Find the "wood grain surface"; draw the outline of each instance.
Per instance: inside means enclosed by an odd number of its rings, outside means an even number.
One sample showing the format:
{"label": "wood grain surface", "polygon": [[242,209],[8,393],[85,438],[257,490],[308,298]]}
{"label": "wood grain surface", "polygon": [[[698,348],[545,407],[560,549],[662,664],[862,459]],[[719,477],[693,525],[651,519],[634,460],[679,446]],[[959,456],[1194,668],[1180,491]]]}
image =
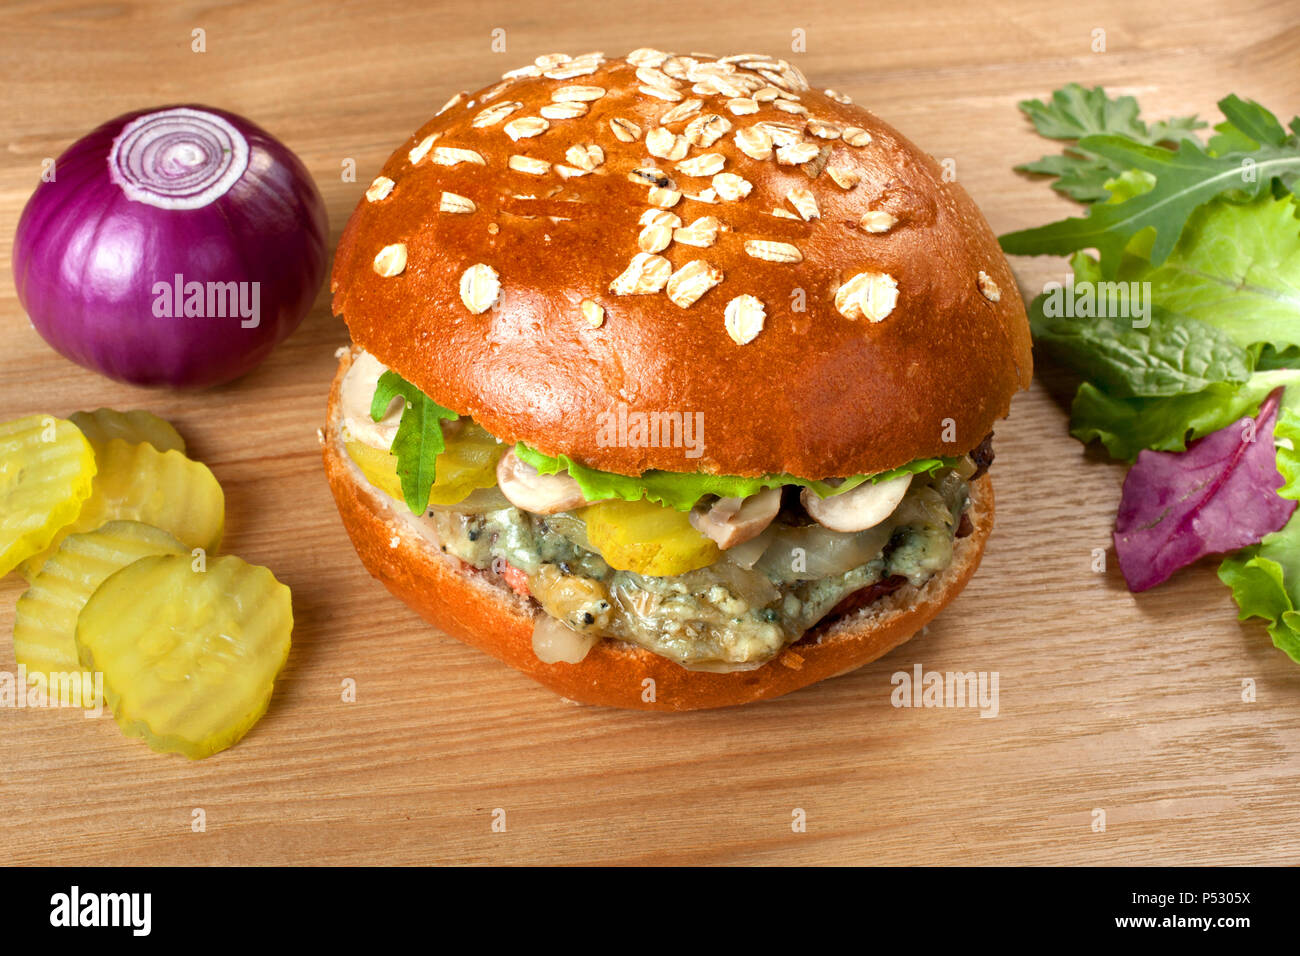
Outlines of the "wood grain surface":
{"label": "wood grain surface", "polygon": [[[997,431],[998,524],[982,569],[963,596],[924,634],[874,665],[767,705],[690,715],[650,715],[575,707],[425,625],[364,572],[342,529],[324,480],[317,442],[335,351],[348,337],[322,296],[303,326],[258,370],[230,387],[189,395],[115,385],[56,356],[27,324],[7,270],[0,280],[0,419],[106,405],[147,408],[172,419],[226,488],[229,551],[271,567],[293,590],[297,624],[292,655],[265,720],[235,749],[199,764],[153,753],[105,720],[57,710],[0,710],[0,863],[120,864],[601,863],[1300,863],[1300,670],[1273,647],[1259,622],[1241,624],[1209,561],[1140,597],[1126,592],[1109,546],[1122,472],[1067,437],[1062,384],[1047,368]],[[1014,104],[1075,80],[1137,95],[1149,117],[1194,111],[1217,122],[1214,101],[1233,90],[1290,117],[1300,106],[1300,11],[1294,1],[819,3],[514,3],[79,3],[0,6],[4,147],[0,160],[0,253],[7,263],[17,218],[47,158],[99,123],[130,109],[191,100],[252,117],[301,155],[327,199],[334,239],[381,160],[457,89],[474,89],[541,53],[662,49],[776,53],[882,115],[937,157],[955,159],[959,177],[999,232],[1059,218],[1072,205],[1011,168],[1046,151]],[[919,666],[932,671],[997,671],[1000,712],[892,707],[892,674]],[[1059,260],[1013,262],[1027,294],[1065,270]],[[9,633],[20,580],[0,582],[0,632]],[[0,641],[0,671],[15,669],[9,640]],[[490,51],[493,29],[505,30],[507,53]],[[805,31],[806,53],[791,53],[792,30]],[[193,29],[205,30],[206,53],[191,52]],[[1107,571],[1092,570],[1096,548],[1107,549]],[[1093,30],[1105,30],[1106,52],[1092,52]],[[357,682],[356,703],[341,701],[347,678]],[[1258,699],[1243,702],[1243,679],[1253,679]],[[791,828],[796,808],[806,812],[806,833]],[[206,832],[192,831],[194,810],[205,811]],[[505,810],[505,833],[492,830],[495,809]],[[353,159],[358,183],[340,174]]]}

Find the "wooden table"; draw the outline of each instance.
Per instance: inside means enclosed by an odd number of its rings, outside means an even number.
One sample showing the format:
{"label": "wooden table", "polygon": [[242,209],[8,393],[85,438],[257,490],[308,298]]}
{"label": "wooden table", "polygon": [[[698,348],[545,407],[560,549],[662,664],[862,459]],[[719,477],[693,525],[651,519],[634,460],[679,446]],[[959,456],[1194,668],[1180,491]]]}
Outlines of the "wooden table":
{"label": "wooden table", "polygon": [[[574,707],[464,645],[433,632],[364,572],[341,527],[323,476],[316,434],[343,329],[322,296],[301,329],[252,375],[216,392],[177,394],[115,385],[56,356],[26,323],[7,271],[0,285],[0,419],[104,405],[149,408],[173,420],[227,490],[228,550],[269,566],[293,589],[297,623],[292,654],[267,717],[237,748],[202,763],[154,754],[112,724],[63,711],[0,710],[0,863],[1183,863],[1300,862],[1300,669],[1273,648],[1259,622],[1242,624],[1208,561],[1140,598],[1127,593],[1110,549],[1105,573],[1093,572],[1094,549],[1107,548],[1123,471],[1070,440],[1056,382],[1047,370],[998,429],[998,526],[980,574],[928,633],[861,671],[764,706],[674,717]],[[1294,2],[1024,3],[745,3],[597,4],[564,0],[533,6],[493,1],[451,4],[10,3],[0,11],[6,149],[0,159],[0,253],[7,262],[16,219],[47,158],[105,119],[134,108],[187,100],[225,107],[255,119],[299,153],[325,193],[334,239],[381,160],[456,89],[474,89],[543,52],[600,49],[617,56],[639,45],[720,53],[754,50],[791,56],[817,84],[849,92],[956,169],[998,232],[1055,219],[1071,205],[1010,168],[1047,150],[1014,107],[1074,79],[1138,95],[1149,117],[1194,111],[1217,120],[1213,102],[1233,90],[1290,117],[1300,106],[1300,22]],[[891,674],[924,670],[998,672],[1001,712],[986,720],[975,710],[893,708]],[[1059,260],[1015,262],[1026,293],[1064,271]],[[0,583],[0,632],[8,633],[21,581]],[[495,27],[504,27],[508,53],[489,51]],[[790,53],[792,30],[805,30],[807,53]],[[15,668],[8,640],[0,641],[0,671]],[[1105,29],[1106,53],[1092,52],[1093,29]],[[341,702],[347,678],[357,681],[357,702]],[[203,29],[207,52],[192,52],[192,30]],[[493,832],[494,809],[505,809],[506,832]],[[796,807],[806,812],[806,833],[791,828]],[[1243,702],[1243,679],[1253,679],[1258,699]],[[194,810],[205,811],[206,832],[193,832]],[[359,183],[340,177],[352,158]]]}

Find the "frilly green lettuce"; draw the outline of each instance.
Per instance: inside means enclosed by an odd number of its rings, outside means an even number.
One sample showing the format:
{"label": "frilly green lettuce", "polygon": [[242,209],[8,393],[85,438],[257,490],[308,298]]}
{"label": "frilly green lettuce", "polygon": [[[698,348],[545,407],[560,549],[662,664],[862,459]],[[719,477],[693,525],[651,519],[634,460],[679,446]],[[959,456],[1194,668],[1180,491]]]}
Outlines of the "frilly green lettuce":
{"label": "frilly green lettuce", "polygon": [[755,478],[653,470],[636,477],[621,475],[589,468],[564,455],[550,457],[521,443],[514,447],[519,458],[542,474],[554,474],[565,470],[576,480],[584,496],[591,501],[614,498],[632,501],[644,498],[681,511],[688,511],[702,498],[709,495],[724,497],[746,497],[768,488],[792,485],[812,488],[820,497],[828,497],[848,491],[866,481],[878,482],[906,474],[932,474],[942,468],[956,466],[961,457],[924,458],[876,475],[854,475],[833,486],[825,481],[801,478],[787,474],[773,474]]}

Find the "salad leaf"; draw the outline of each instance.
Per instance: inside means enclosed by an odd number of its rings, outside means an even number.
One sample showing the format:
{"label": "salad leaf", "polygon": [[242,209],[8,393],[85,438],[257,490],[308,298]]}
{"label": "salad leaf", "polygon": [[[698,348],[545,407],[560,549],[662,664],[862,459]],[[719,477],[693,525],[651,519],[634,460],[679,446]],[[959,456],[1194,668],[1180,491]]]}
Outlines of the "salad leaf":
{"label": "salad leaf", "polygon": [[1115,549],[1125,578],[1131,591],[1140,592],[1163,582],[1177,570],[1209,554],[1236,550],[1259,542],[1265,535],[1282,529],[1294,513],[1297,503],[1280,497],[1277,492],[1285,483],[1278,471],[1273,437],[1281,390],[1270,393],[1255,419],[1244,419],[1201,438],[1184,453],[1142,451],[1125,479],[1114,534]]}
{"label": "salad leaf", "polygon": [[1253,151],[1259,147],[1259,143],[1251,138],[1231,123],[1226,121],[1215,125],[1216,135],[1211,137],[1206,145],[1211,155],[1220,156],[1234,152],[1240,152],[1247,153]]}
{"label": "salad leaf", "polygon": [[1254,357],[1254,366],[1257,371],[1300,367],[1300,347],[1293,347],[1278,351],[1268,346],[1253,347],[1250,351]]}
{"label": "salad leaf", "polygon": [[1111,133],[1127,136],[1139,142],[1148,142],[1148,128],[1139,118],[1140,108],[1137,100],[1133,96],[1108,97],[1102,87],[1087,88],[1077,83],[1072,83],[1053,92],[1050,104],[1037,99],[1020,102],[1019,107],[1031,121],[1040,135],[1051,139],[1076,140],[1092,134]]}
{"label": "salad leaf", "polygon": [[1150,298],[1173,318],[1207,323],[1228,334],[1242,349],[1264,343],[1279,351],[1300,344],[1300,211],[1294,198],[1286,193],[1280,200],[1265,194],[1246,204],[1216,199],[1192,212],[1172,253],[1156,268],[1146,256],[1150,236],[1139,236],[1128,246],[1116,276],[1122,282],[1150,282]]}
{"label": "salad leaf", "polygon": [[1160,266],[1172,252],[1187,221],[1196,208],[1227,191],[1250,199],[1263,193],[1275,177],[1300,176],[1300,148],[1264,146],[1250,154],[1232,153],[1214,157],[1193,140],[1180,141],[1177,150],[1145,145],[1116,135],[1086,136],[1079,145],[1124,167],[1141,170],[1157,177],[1154,188],[1119,203],[1093,203],[1084,218],[1072,217],[1043,226],[1001,236],[1003,250],[1012,254],[1067,254],[1083,249],[1096,248],[1104,275],[1114,276],[1129,240],[1147,228],[1155,231],[1148,255],[1153,266]]}
{"label": "salad leaf", "polygon": [[[1300,512],[1296,512],[1281,530],[1267,536],[1259,543],[1224,559],[1218,573],[1219,578],[1231,588],[1239,608],[1239,620],[1257,616],[1268,621],[1267,628],[1274,645],[1300,664]],[[1277,492],[1284,498],[1300,499],[1300,414],[1286,407],[1284,402],[1275,430],[1278,469],[1287,483]]]}
{"label": "salad leaf", "polygon": [[1044,296],[1038,296],[1030,306],[1030,320],[1033,337],[1061,361],[1117,397],[1164,396],[1201,391],[1218,382],[1243,383],[1251,376],[1250,354],[1217,327],[1195,320],[1180,320],[1163,308],[1152,308],[1149,327],[1135,328],[1132,319],[1109,316],[1095,318],[1047,317],[1044,308]]}
{"label": "salad leaf", "polygon": [[[960,464],[961,456],[920,459],[876,475],[854,475],[834,484],[779,473],[755,478],[661,471],[650,471],[636,478],[589,468],[564,455],[552,458],[522,443],[515,445],[516,455],[545,475],[567,470],[590,501],[614,498],[636,501],[644,497],[684,512],[706,495],[745,497],[767,488],[789,485],[813,488],[820,497],[828,497],[851,490],[866,481],[879,482],[906,474],[930,473]],[[404,498],[412,513],[421,514],[428,508],[430,491],[436,479],[436,459],[446,449],[441,422],[459,418],[459,413],[438,404],[395,372],[387,371],[380,377],[369,410],[374,421],[382,419],[393,399],[400,397],[404,402],[401,418],[390,452],[397,457],[397,471]]]}
{"label": "salad leaf", "polygon": [[[1139,118],[1138,103],[1131,95],[1110,99],[1101,87],[1088,89],[1078,84],[1070,84],[1054,93],[1050,103],[1034,100],[1023,101],[1018,105],[1042,136],[1062,140],[1078,140],[1094,134],[1115,134],[1143,143],[1173,142],[1195,135],[1194,130],[1205,125],[1193,116],[1176,118],[1148,127]],[[1047,155],[1034,162],[1016,166],[1021,171],[1059,177],[1052,187],[1082,202],[1101,200],[1107,196],[1109,181],[1124,171],[1124,167],[1076,144],[1065,148],[1063,154]]]}
{"label": "salad leaf", "polygon": [[1288,136],[1275,115],[1254,100],[1243,100],[1235,94],[1231,94],[1218,102],[1219,107],[1229,125],[1256,144],[1265,144],[1277,147],[1282,146]]}
{"label": "salad leaf", "polygon": [[459,418],[459,414],[434,402],[419,389],[393,371],[385,371],[380,377],[372,400],[370,414],[375,421],[382,419],[394,398],[401,397],[404,402],[400,422],[391,449],[397,460],[396,469],[406,504],[413,514],[422,514],[427,509],[431,490],[436,478],[436,458],[446,449],[440,422]]}
{"label": "salad leaf", "polygon": [[1184,139],[1199,141],[1196,130],[1204,128],[1208,125],[1194,115],[1189,117],[1173,117],[1169,119],[1151,124],[1149,140],[1151,144],[1167,143],[1174,144]]}
{"label": "salad leaf", "polygon": [[1120,398],[1110,395],[1089,382],[1081,384],[1073,401],[1071,413],[1071,434],[1084,443],[1099,439],[1113,458],[1133,461],[1144,448],[1165,451],[1183,451],[1190,440],[1204,436],[1254,412],[1270,391],[1279,386],[1300,386],[1300,369],[1278,369],[1254,374],[1243,384],[1216,383],[1199,392],[1158,398]]}
{"label": "salad leaf", "polygon": [[1261,543],[1226,559],[1221,565],[1218,574],[1220,580],[1231,588],[1239,609],[1238,620],[1259,617],[1268,620],[1267,629],[1275,646],[1300,664],[1300,589],[1297,585],[1297,571],[1300,567],[1300,522],[1294,518],[1280,531],[1266,536]]}
{"label": "salad leaf", "polygon": [[[1018,168],[1060,176],[1054,187],[1090,204],[1085,215],[1000,237],[1005,252],[1028,254],[1071,254],[1075,282],[1123,282],[1130,307],[1135,293],[1149,292],[1139,308],[1120,311],[1152,319],[1149,324],[1116,321],[1117,286],[1089,290],[1107,312],[1086,322],[1062,318],[1084,309],[1062,312],[1042,295],[1030,307],[1035,341],[1085,377],[1072,404],[1071,433],[1085,443],[1099,439],[1116,458],[1139,461],[1128,480],[1144,490],[1141,510],[1133,491],[1117,527],[1117,550],[1126,534],[1127,576],[1141,583],[1216,547],[1229,547],[1263,527],[1253,502],[1228,510],[1214,504],[1228,484],[1268,469],[1203,461],[1227,439],[1213,436],[1244,416],[1255,416],[1271,391],[1285,387],[1274,421],[1272,481],[1285,480],[1264,511],[1285,499],[1300,500],[1300,196],[1300,116],[1286,126],[1261,104],[1231,94],[1218,102],[1224,119],[1202,147],[1194,117],[1143,125],[1135,101],[1072,85],[1054,94],[1050,104],[1030,100],[1021,106],[1044,136],[1078,140],[1058,155]],[[1265,617],[1274,642],[1300,664],[1300,513],[1297,509],[1284,526],[1222,561],[1218,576],[1233,589],[1242,617]],[[1193,474],[1217,468],[1222,482],[1215,494]]]}
{"label": "salad leaf", "polygon": [[[1139,170],[1133,169],[1125,171],[1105,184],[1109,195],[1106,201],[1112,203],[1118,203],[1149,191],[1156,185],[1156,178],[1149,173]],[[1101,274],[1100,263],[1096,263],[1096,270],[1099,278]]]}
{"label": "salad leaf", "polygon": [[1284,396],[1274,434],[1277,467],[1285,482],[1277,493],[1285,498],[1300,500],[1300,412],[1288,405],[1294,402],[1296,396]]}
{"label": "salad leaf", "polygon": [[1254,151],[1263,143],[1280,146],[1287,142],[1296,145],[1300,132],[1300,117],[1293,118],[1289,125],[1293,135],[1289,137],[1274,114],[1255,101],[1239,99],[1234,93],[1219,101],[1218,105],[1226,118],[1223,123],[1215,125],[1217,135],[1210,138],[1208,145],[1211,151],[1217,155],[1235,151],[1246,152]]}
{"label": "salad leaf", "polygon": [[928,458],[919,459],[899,468],[874,475],[854,475],[836,485],[786,474],[773,474],[755,478],[651,470],[635,478],[589,468],[564,455],[550,457],[521,443],[514,446],[517,456],[542,474],[555,474],[564,469],[576,480],[585,497],[591,501],[615,498],[632,501],[644,498],[681,511],[688,511],[705,495],[724,497],[746,497],[768,488],[790,485],[810,487],[821,497],[828,497],[848,491],[866,481],[878,482],[906,474],[932,473],[944,467],[956,467],[961,457]]}
{"label": "salad leaf", "polygon": [[1110,161],[1091,155],[1085,155],[1077,150],[1071,149],[1061,154],[1046,155],[1038,160],[1018,165],[1014,168],[1022,172],[1055,177],[1052,188],[1080,202],[1085,203],[1105,199],[1108,194],[1106,184],[1119,172]]}

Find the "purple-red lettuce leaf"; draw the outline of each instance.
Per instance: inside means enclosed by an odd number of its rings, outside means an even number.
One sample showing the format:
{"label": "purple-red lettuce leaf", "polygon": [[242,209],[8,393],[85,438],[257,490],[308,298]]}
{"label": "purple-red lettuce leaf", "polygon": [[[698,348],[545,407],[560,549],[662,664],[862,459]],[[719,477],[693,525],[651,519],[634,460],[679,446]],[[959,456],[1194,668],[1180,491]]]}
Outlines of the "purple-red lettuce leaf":
{"label": "purple-red lettuce leaf", "polygon": [[1284,527],[1298,504],[1277,495],[1285,482],[1278,470],[1273,434],[1281,395],[1280,388],[1266,397],[1255,420],[1244,419],[1205,436],[1182,453],[1142,451],[1125,479],[1114,536],[1120,566],[1131,592],[1143,591],[1168,579],[1174,572],[1208,554],[1233,551],[1259,542],[1265,535]]}

